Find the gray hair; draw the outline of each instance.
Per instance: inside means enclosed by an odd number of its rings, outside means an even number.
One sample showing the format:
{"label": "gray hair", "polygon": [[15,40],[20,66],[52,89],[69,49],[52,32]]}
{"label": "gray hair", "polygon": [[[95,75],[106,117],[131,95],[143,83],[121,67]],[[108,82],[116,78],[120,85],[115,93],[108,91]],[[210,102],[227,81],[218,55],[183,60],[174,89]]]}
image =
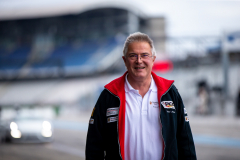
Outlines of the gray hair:
{"label": "gray hair", "polygon": [[129,35],[126,40],[124,45],[123,52],[123,56],[127,57],[126,56],[128,49],[128,47],[131,43],[136,42],[147,42],[150,46],[152,50],[152,56],[156,56],[156,52],[154,47],[152,39],[146,34],[140,32],[136,32],[134,33]]}

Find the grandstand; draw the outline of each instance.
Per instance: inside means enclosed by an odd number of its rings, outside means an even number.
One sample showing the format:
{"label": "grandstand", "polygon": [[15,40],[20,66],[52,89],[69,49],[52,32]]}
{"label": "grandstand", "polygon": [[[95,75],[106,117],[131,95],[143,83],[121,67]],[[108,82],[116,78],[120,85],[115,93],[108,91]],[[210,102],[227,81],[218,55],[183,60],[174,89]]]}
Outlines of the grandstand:
{"label": "grandstand", "polygon": [[[118,65],[123,63],[121,58],[122,54],[122,46],[126,37],[130,33],[137,31],[151,31],[150,35],[164,37],[164,18],[148,18],[138,15],[130,10],[117,8],[98,8],[75,14],[70,14],[46,17],[38,17],[29,19],[25,18],[14,20],[6,20],[0,21],[0,80],[23,79],[37,79],[83,76],[92,75],[107,72],[116,72],[123,71],[125,67],[118,67],[123,65]],[[156,47],[164,50],[163,41],[160,41]]]}

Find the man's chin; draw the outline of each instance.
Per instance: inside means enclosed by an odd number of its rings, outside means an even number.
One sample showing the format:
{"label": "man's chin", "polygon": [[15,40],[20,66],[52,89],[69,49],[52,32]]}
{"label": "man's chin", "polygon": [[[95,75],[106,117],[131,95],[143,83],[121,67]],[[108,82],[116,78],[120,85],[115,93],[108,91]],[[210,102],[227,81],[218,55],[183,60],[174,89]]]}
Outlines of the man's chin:
{"label": "man's chin", "polygon": [[143,79],[147,77],[148,76],[144,73],[134,73],[133,77],[137,79]]}

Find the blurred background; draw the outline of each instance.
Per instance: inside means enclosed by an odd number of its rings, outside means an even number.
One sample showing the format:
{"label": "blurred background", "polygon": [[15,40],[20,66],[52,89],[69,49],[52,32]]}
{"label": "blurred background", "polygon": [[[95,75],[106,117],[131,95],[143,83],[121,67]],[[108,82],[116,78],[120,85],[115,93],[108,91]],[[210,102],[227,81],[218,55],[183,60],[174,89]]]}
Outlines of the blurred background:
{"label": "blurred background", "polygon": [[240,159],[240,42],[240,1],[215,1],[209,0],[162,1],[150,0],[146,1],[128,0],[117,1],[111,0],[93,0],[89,1],[77,0],[34,0],[0,0],[0,160],[14,160],[37,159],[62,160],[67,159],[74,160],[85,159],[84,151],[89,118],[92,110],[105,84],[122,75],[126,70],[121,56],[124,42],[129,34],[138,31],[146,33],[153,39],[157,53],[157,57],[153,70],[161,77],[175,80],[175,84],[182,97],[189,116],[196,147],[197,156],[199,160],[235,160]]}

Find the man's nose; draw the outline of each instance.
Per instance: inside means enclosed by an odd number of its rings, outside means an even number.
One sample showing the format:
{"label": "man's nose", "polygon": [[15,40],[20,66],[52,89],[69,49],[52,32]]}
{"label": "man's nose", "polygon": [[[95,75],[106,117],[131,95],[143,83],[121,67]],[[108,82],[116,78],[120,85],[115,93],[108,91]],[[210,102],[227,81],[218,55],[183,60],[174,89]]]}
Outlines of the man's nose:
{"label": "man's nose", "polygon": [[141,55],[137,55],[137,57],[136,61],[138,62],[142,62],[142,60]]}

